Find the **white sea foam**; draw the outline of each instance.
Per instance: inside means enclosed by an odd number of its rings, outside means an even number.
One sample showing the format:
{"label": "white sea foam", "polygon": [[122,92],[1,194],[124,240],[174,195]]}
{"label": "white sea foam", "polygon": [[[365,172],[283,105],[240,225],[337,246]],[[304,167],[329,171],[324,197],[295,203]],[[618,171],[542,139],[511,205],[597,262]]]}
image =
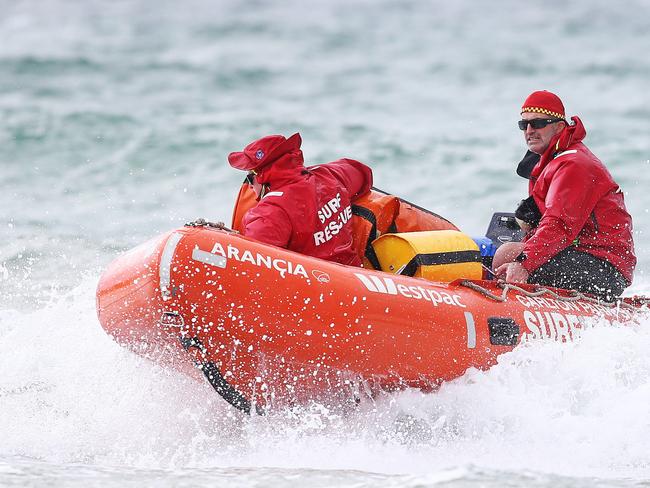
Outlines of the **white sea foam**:
{"label": "white sea foam", "polygon": [[119,347],[100,327],[94,313],[94,282],[90,280],[43,308],[32,312],[4,311],[0,314],[0,392],[0,433],[0,457],[10,469],[29,459],[60,466],[81,463],[97,471],[106,466],[152,470],[170,470],[272,467],[293,470],[358,471],[381,474],[386,484],[396,476],[445,476],[464,466],[488,471],[553,473],[559,476],[642,479],[650,466],[647,452],[650,361],[650,318],[637,326],[596,326],[575,343],[530,343],[502,357],[490,371],[473,370],[432,394],[409,391],[385,396],[344,413],[315,404],[262,417],[247,417],[232,408],[206,384],[163,369]]}

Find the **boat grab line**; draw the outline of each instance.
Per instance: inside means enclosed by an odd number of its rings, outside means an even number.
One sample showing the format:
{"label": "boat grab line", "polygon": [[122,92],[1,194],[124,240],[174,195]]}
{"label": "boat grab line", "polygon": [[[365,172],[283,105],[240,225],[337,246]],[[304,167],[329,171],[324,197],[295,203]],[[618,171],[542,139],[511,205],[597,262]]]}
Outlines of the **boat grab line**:
{"label": "boat grab line", "polygon": [[[507,295],[510,290],[514,290],[527,297],[538,297],[544,295],[549,295],[558,301],[573,302],[580,300],[611,308],[617,307],[632,310],[636,310],[638,308],[618,298],[615,302],[608,302],[591,297],[577,291],[570,291],[570,296],[564,296],[544,287],[536,287],[535,291],[532,292],[518,286],[500,281],[496,284],[504,290],[500,295],[496,295],[489,290],[469,280],[461,280],[458,285],[464,286],[480,293],[489,298],[499,302],[505,302],[507,299]],[[650,302],[647,297],[634,297],[642,305],[648,305]]]}
{"label": "boat grab line", "polygon": [[184,225],[187,227],[204,227],[211,228],[224,231],[235,234],[239,233],[238,231],[231,229],[225,226],[225,223],[221,222],[214,222],[208,221],[202,218],[200,218],[190,222],[188,222]]}

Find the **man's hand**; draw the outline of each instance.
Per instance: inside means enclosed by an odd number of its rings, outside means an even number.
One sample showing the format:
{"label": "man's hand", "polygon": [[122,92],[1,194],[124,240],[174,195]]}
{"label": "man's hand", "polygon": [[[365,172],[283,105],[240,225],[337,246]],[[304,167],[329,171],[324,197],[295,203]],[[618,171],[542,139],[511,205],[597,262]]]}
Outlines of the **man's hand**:
{"label": "man's hand", "polygon": [[522,264],[518,262],[509,262],[511,263],[506,263],[498,267],[495,271],[495,275],[499,278],[505,279],[506,282],[515,283],[526,283],[528,279],[529,275],[528,271],[524,268]]}

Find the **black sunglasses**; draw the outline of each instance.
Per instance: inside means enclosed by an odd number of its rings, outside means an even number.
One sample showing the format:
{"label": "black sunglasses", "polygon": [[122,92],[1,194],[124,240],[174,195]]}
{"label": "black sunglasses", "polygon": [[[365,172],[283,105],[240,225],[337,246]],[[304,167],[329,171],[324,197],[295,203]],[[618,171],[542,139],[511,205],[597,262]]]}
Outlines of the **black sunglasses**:
{"label": "black sunglasses", "polygon": [[559,122],[563,122],[565,119],[554,118],[550,119],[540,119],[522,120],[518,121],[518,126],[520,130],[525,131],[529,123],[533,129],[541,129],[545,127],[549,124]]}

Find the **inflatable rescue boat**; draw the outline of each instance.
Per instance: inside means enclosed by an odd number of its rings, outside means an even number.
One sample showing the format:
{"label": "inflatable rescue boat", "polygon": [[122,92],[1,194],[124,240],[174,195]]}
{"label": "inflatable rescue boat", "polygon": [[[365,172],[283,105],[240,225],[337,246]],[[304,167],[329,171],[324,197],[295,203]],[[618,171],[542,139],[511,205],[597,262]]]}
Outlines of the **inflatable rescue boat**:
{"label": "inflatable rescue boat", "polygon": [[[312,401],[353,403],[384,392],[413,387],[430,392],[443,382],[463,375],[470,368],[490,368],[498,356],[529,340],[571,341],[595,318],[618,322],[633,322],[646,307],[645,298],[628,298],[609,304],[575,292],[526,285],[514,286],[483,279],[487,245],[469,238],[443,218],[393,196],[374,191],[353,205],[356,246],[365,263],[362,269],[316,259],[249,239],[232,230],[200,220],[163,234],[116,258],[101,277],[97,292],[98,317],[103,328],[121,344],[146,357],[198,377],[205,377],[219,394],[232,405],[248,413],[262,413],[271,408],[282,408]],[[233,228],[237,230],[242,214],[254,203],[251,196],[243,186],[233,216]],[[513,227],[506,214],[495,215],[509,230],[499,237],[513,238]]]}

